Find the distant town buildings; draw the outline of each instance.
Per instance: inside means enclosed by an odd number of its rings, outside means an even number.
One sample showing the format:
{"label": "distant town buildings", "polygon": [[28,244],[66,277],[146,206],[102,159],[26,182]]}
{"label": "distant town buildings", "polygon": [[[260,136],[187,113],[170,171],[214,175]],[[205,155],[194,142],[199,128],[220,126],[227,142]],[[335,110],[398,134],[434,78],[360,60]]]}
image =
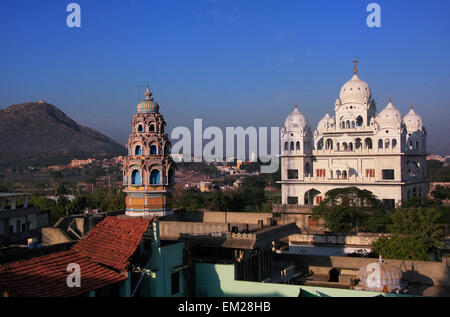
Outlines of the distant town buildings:
{"label": "distant town buildings", "polygon": [[[42,211],[37,207],[30,207],[28,204],[28,194],[24,193],[0,193],[0,245],[4,244],[19,243],[27,244],[36,242],[40,236],[41,232],[41,228],[49,225],[50,220],[48,211]],[[18,205],[19,198],[21,201],[21,205]]]}
{"label": "distant town buildings", "polygon": [[96,159],[88,158],[90,159],[83,160],[79,160],[75,159],[71,161],[70,165],[72,168],[77,167],[81,167],[85,165],[93,163],[95,160]]}

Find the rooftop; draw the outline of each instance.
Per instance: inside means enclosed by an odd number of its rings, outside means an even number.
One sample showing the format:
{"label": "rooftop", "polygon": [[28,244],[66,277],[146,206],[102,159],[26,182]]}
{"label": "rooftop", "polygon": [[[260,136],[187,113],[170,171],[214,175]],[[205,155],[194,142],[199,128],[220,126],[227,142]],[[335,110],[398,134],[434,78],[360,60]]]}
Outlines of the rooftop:
{"label": "rooftop", "polygon": [[[91,230],[89,234],[69,250],[48,254],[0,265],[0,289],[9,295],[16,296],[37,296],[41,297],[72,296],[81,295],[93,290],[127,279],[127,276],[121,273],[129,263],[129,259],[133,254],[147,229],[152,219],[107,217]],[[67,266],[71,263],[79,264],[83,275],[81,287],[69,288],[66,283],[68,275]]]}

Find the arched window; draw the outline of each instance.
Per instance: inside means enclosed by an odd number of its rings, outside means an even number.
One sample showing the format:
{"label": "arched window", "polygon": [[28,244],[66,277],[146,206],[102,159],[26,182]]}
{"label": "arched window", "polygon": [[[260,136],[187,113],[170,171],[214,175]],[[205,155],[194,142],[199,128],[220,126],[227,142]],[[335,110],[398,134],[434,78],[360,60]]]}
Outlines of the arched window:
{"label": "arched window", "polygon": [[396,139],[392,139],[392,147],[393,149],[396,148],[397,144],[397,140]]}
{"label": "arched window", "polygon": [[154,132],[155,131],[155,127],[154,124],[151,124],[149,128],[150,133],[151,132]]}
{"label": "arched window", "polygon": [[326,144],[326,149],[333,149],[333,141],[331,139],[327,139]]}
{"label": "arched window", "polygon": [[292,140],[290,143],[290,151],[294,151],[294,143]]}
{"label": "arched window", "polygon": [[416,140],[416,144],[415,151],[418,152],[419,150],[419,142],[420,141]]}
{"label": "arched window", "polygon": [[150,178],[150,184],[160,184],[160,172],[157,170],[155,169],[151,171]]}
{"label": "arched window", "polygon": [[317,148],[318,150],[322,150],[323,148],[323,138],[322,138],[318,141],[317,146]]}
{"label": "arched window", "polygon": [[342,147],[343,145],[343,150],[346,151],[348,150],[348,147],[346,142],[343,142]]}
{"label": "arched window", "polygon": [[379,139],[378,142],[378,149],[383,149],[383,143],[382,139]]}
{"label": "arched window", "polygon": [[142,183],[142,179],[141,174],[139,170],[133,170],[132,173],[131,177],[132,179],[132,185],[141,185]]}
{"label": "arched window", "polygon": [[385,149],[389,149],[390,147],[390,142],[388,138],[386,141],[385,139]]}
{"label": "arched window", "polygon": [[347,179],[347,171],[345,170],[343,171],[342,172],[342,177],[343,179]]}
{"label": "arched window", "polygon": [[331,169],[330,174],[331,179],[333,179],[333,169],[332,171]]}
{"label": "arched window", "polygon": [[142,149],[140,145],[137,145],[135,148],[135,153],[133,154],[138,155],[142,155]]}
{"label": "arched window", "polygon": [[16,222],[16,232],[21,232],[21,222],[22,221],[18,220]]}
{"label": "arched window", "polygon": [[311,175],[310,176],[311,170],[310,164],[308,161],[305,165],[305,169],[304,171],[305,177],[310,177]]}
{"label": "arched window", "polygon": [[337,143],[337,151],[340,151],[340,143]]}
{"label": "arched window", "polygon": [[372,142],[371,138],[366,138],[365,141],[365,148],[368,149],[372,149]]}
{"label": "arched window", "polygon": [[298,140],[296,143],[296,150],[299,151],[300,151],[300,143]]}
{"label": "arched window", "polygon": [[289,142],[285,142],[284,146],[284,150],[287,151],[288,151],[289,144],[287,143]]}
{"label": "arched window", "polygon": [[353,144],[351,141],[349,144],[349,151],[353,151]]}
{"label": "arched window", "polygon": [[355,121],[352,121],[352,128],[355,128]]}
{"label": "arched window", "polygon": [[412,195],[413,197],[417,196],[417,190],[415,186],[412,191]]}
{"label": "arched window", "polygon": [[139,132],[143,132],[143,128],[142,124],[139,124],[137,130]]}
{"label": "arched window", "polygon": [[411,141],[409,141],[409,150],[412,150],[413,148],[413,142]]}
{"label": "arched window", "polygon": [[338,179],[341,178],[341,171],[340,170],[336,170],[336,175]]}
{"label": "arched window", "polygon": [[172,168],[170,168],[168,174],[168,183],[171,184],[175,183],[175,176],[174,169]]}
{"label": "arched window", "polygon": [[157,146],[155,145],[151,145],[150,150],[150,155],[157,155]]}
{"label": "arched window", "polygon": [[350,128],[350,122],[351,121],[347,120],[346,125],[347,128]]}
{"label": "arched window", "polygon": [[360,116],[358,116],[356,120],[357,120],[356,123],[357,126],[362,126],[363,124],[363,118]]}
{"label": "arched window", "polygon": [[359,139],[358,137],[355,141],[355,147],[356,149],[360,149],[362,145],[360,137]]}

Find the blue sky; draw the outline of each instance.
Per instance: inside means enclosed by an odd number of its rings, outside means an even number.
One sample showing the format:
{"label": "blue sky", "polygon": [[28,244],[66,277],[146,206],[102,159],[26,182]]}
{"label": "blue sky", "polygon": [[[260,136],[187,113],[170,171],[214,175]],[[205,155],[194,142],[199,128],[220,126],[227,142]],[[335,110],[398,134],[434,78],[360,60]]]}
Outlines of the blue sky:
{"label": "blue sky", "polygon": [[[360,78],[370,84],[379,111],[387,104],[390,95],[395,106],[405,115],[412,104],[423,118],[429,134],[428,148],[433,152],[450,154],[449,122],[450,79],[450,0],[375,1],[381,5],[381,28],[368,28],[366,24],[366,6],[373,1],[350,0],[341,1],[265,0],[116,0],[80,0],[76,1],[54,0],[1,0],[0,8],[0,109],[12,104],[43,99],[61,109],[76,121],[104,133],[122,143],[129,137],[130,123],[138,101],[138,86],[148,82],[170,129],[176,126],[192,126],[194,118],[203,118],[203,126],[281,126],[296,102],[314,129],[328,106],[332,110],[340,88],[352,75],[352,59],[357,58]],[[82,12],[82,28],[68,28],[66,6],[71,2],[79,2]]]}

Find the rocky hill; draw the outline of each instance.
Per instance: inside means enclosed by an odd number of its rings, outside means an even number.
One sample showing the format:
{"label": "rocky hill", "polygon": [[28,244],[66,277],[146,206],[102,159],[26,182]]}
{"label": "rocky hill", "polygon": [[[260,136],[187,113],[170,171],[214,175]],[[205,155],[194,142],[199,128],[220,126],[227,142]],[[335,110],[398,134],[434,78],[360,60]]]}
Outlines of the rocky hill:
{"label": "rocky hill", "polygon": [[58,158],[77,158],[121,155],[125,154],[125,147],[104,135],[92,129],[80,125],[68,117],[56,107],[43,101],[13,105],[0,111],[0,162],[5,163],[20,160],[45,161],[61,163]]}

